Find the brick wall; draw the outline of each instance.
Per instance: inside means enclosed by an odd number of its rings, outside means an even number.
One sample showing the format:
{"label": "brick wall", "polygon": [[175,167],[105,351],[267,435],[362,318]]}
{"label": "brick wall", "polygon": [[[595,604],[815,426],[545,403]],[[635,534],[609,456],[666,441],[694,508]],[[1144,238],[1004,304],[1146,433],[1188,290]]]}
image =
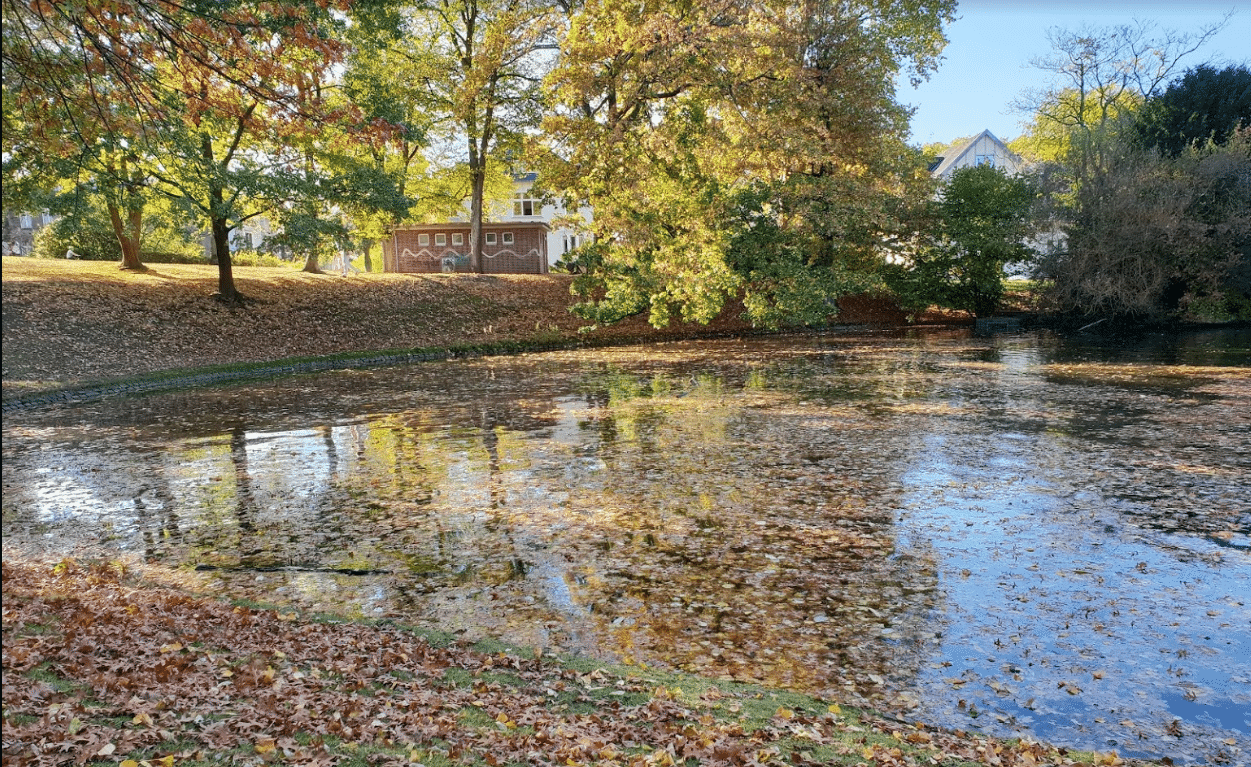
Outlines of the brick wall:
{"label": "brick wall", "polygon": [[[469,272],[469,226],[464,224],[396,227],[390,240],[384,244],[384,262],[388,271],[412,273]],[[547,225],[537,222],[484,224],[483,273],[547,274]]]}

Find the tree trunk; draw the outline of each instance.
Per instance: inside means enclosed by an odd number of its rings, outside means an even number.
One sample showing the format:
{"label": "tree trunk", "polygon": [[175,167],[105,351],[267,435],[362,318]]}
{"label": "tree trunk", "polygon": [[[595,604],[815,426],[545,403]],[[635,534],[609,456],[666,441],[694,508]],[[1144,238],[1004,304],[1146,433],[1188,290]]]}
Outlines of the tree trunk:
{"label": "tree trunk", "polygon": [[374,240],[365,240],[363,247],[363,255],[365,272],[368,273],[372,272],[371,251],[375,244]]}
{"label": "tree trunk", "polygon": [[127,211],[127,220],[123,220],[120,209],[116,203],[108,201],[107,208],[113,230],[121,248],[122,258],[119,268],[126,270],[134,270],[141,271],[147,268],[141,263],[142,208],[132,208]]}
{"label": "tree trunk", "polygon": [[[106,206],[114,234],[118,241],[122,251],[121,270],[145,270],[141,260],[142,221],[144,205],[140,190],[143,184],[142,173],[131,173],[132,158],[123,156],[120,160],[120,165],[115,165],[112,159],[106,160],[106,168],[111,180],[110,189],[106,197]],[[123,206],[126,210],[125,220],[122,215]]]}
{"label": "tree trunk", "polygon": [[233,278],[232,260],[228,240],[229,231],[226,220],[222,217],[215,215],[210,218],[214,248],[218,258],[219,286],[217,298],[224,303],[231,306],[242,306],[245,302],[244,296],[237,291]]}
{"label": "tree trunk", "polygon": [[[228,239],[229,229],[226,216],[225,191],[220,182],[215,180],[209,183],[209,217],[213,245],[212,252],[217,258],[219,281],[218,300],[230,306],[243,306],[245,298],[238,292],[234,283],[231,256]],[[216,168],[212,139],[207,133],[201,136],[201,149],[206,168]]]}
{"label": "tree trunk", "polygon": [[474,273],[483,273],[483,234],[482,230],[485,182],[485,168],[475,166],[480,165],[471,159],[471,178],[472,188],[471,192],[470,229],[470,271]]}
{"label": "tree trunk", "polygon": [[320,274],[322,273],[319,266],[319,256],[315,247],[309,251],[302,271],[307,273]]}

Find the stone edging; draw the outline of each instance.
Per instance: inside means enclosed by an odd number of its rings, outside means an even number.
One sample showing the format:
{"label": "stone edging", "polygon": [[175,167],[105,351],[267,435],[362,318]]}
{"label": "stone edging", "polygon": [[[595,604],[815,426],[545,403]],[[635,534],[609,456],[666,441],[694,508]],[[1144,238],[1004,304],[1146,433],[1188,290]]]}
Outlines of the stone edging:
{"label": "stone edging", "polygon": [[436,350],[374,355],[346,359],[329,357],[290,363],[262,364],[244,369],[197,373],[189,371],[186,375],[95,383],[5,397],[1,412],[8,413],[62,404],[81,404],[120,394],[141,394],[205,386],[223,383],[234,383],[304,373],[392,366],[420,362],[533,351],[546,351],[577,347],[581,344],[570,343],[561,345],[547,344],[520,349]]}
{"label": "stone edging", "polygon": [[15,395],[4,398],[0,411],[5,414],[64,404],[81,404],[120,394],[141,394],[263,379],[303,373],[393,366],[421,362],[614,346],[764,335],[774,334],[767,331],[751,330],[644,338],[590,339],[532,342],[522,341],[443,349],[424,349],[347,358],[327,357],[284,363],[280,361],[243,369],[196,373],[192,370],[185,375],[106,381]]}

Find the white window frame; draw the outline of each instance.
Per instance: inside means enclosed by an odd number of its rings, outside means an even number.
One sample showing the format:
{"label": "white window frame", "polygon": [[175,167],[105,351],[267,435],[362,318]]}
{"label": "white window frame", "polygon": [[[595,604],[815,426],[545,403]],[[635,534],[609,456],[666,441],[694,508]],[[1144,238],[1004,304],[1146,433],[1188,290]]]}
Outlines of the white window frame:
{"label": "white window frame", "polygon": [[453,246],[463,246],[463,233],[453,233],[451,236],[451,241]]}
{"label": "white window frame", "polygon": [[19,227],[25,229],[33,229],[33,218],[31,214],[21,214],[19,218]]}
{"label": "white window frame", "polygon": [[447,238],[446,234],[442,233],[436,233],[435,236],[435,246],[446,246],[447,242]]}
{"label": "white window frame", "polygon": [[514,194],[513,209],[514,216],[523,217],[534,217],[541,215],[541,201],[537,199],[529,197],[527,192],[518,192]]}
{"label": "white window frame", "polygon": [[514,237],[512,232],[501,232],[501,243],[507,245],[514,244]]}
{"label": "white window frame", "polygon": [[496,234],[492,232],[487,232],[489,233],[485,233],[485,244],[490,245],[496,245]]}
{"label": "white window frame", "polygon": [[429,234],[423,233],[418,235],[418,246],[429,246],[430,242]]}

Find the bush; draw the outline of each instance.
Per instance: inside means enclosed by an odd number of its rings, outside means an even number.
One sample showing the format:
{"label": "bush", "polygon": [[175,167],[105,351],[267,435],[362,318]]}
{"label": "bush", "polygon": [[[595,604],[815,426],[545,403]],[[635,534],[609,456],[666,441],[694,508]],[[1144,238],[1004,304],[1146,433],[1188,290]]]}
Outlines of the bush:
{"label": "bush", "polygon": [[1006,264],[1028,261],[1033,253],[1023,242],[1030,233],[1029,211],[1036,191],[1028,180],[1006,174],[988,164],[956,170],[934,206],[935,231],[930,241],[919,244],[904,263],[889,264],[882,270],[886,283],[898,296],[901,306],[915,312],[932,304],[966,311],[978,317],[990,316],[996,311],[1003,296]]}
{"label": "bush", "polygon": [[81,227],[78,222],[68,217],[64,217],[41,229],[35,234],[33,255],[37,258],[64,258],[68,250],[72,249],[79,259],[98,261],[121,260],[121,248],[111,228],[103,229],[96,227]]}
{"label": "bush", "polygon": [[[99,261],[122,261],[122,252],[107,214],[102,205],[88,198],[87,202],[54,221],[36,233],[33,256],[43,258],[64,258],[68,250],[72,250],[79,259]],[[206,259],[203,248],[198,242],[193,241],[156,205],[144,218],[141,261],[156,263],[204,263]]]}
{"label": "bush", "polygon": [[1060,309],[1077,314],[1153,321],[1197,314],[1220,316],[1241,311],[1238,294],[1247,292],[1237,284],[1244,249],[1251,240],[1251,130],[1242,129],[1223,146],[1190,147],[1174,157],[1132,147],[1124,148],[1108,171],[1091,180],[1079,193],[1083,216],[1069,232],[1069,251],[1052,256],[1041,263],[1040,275],[1052,280],[1052,295]]}

